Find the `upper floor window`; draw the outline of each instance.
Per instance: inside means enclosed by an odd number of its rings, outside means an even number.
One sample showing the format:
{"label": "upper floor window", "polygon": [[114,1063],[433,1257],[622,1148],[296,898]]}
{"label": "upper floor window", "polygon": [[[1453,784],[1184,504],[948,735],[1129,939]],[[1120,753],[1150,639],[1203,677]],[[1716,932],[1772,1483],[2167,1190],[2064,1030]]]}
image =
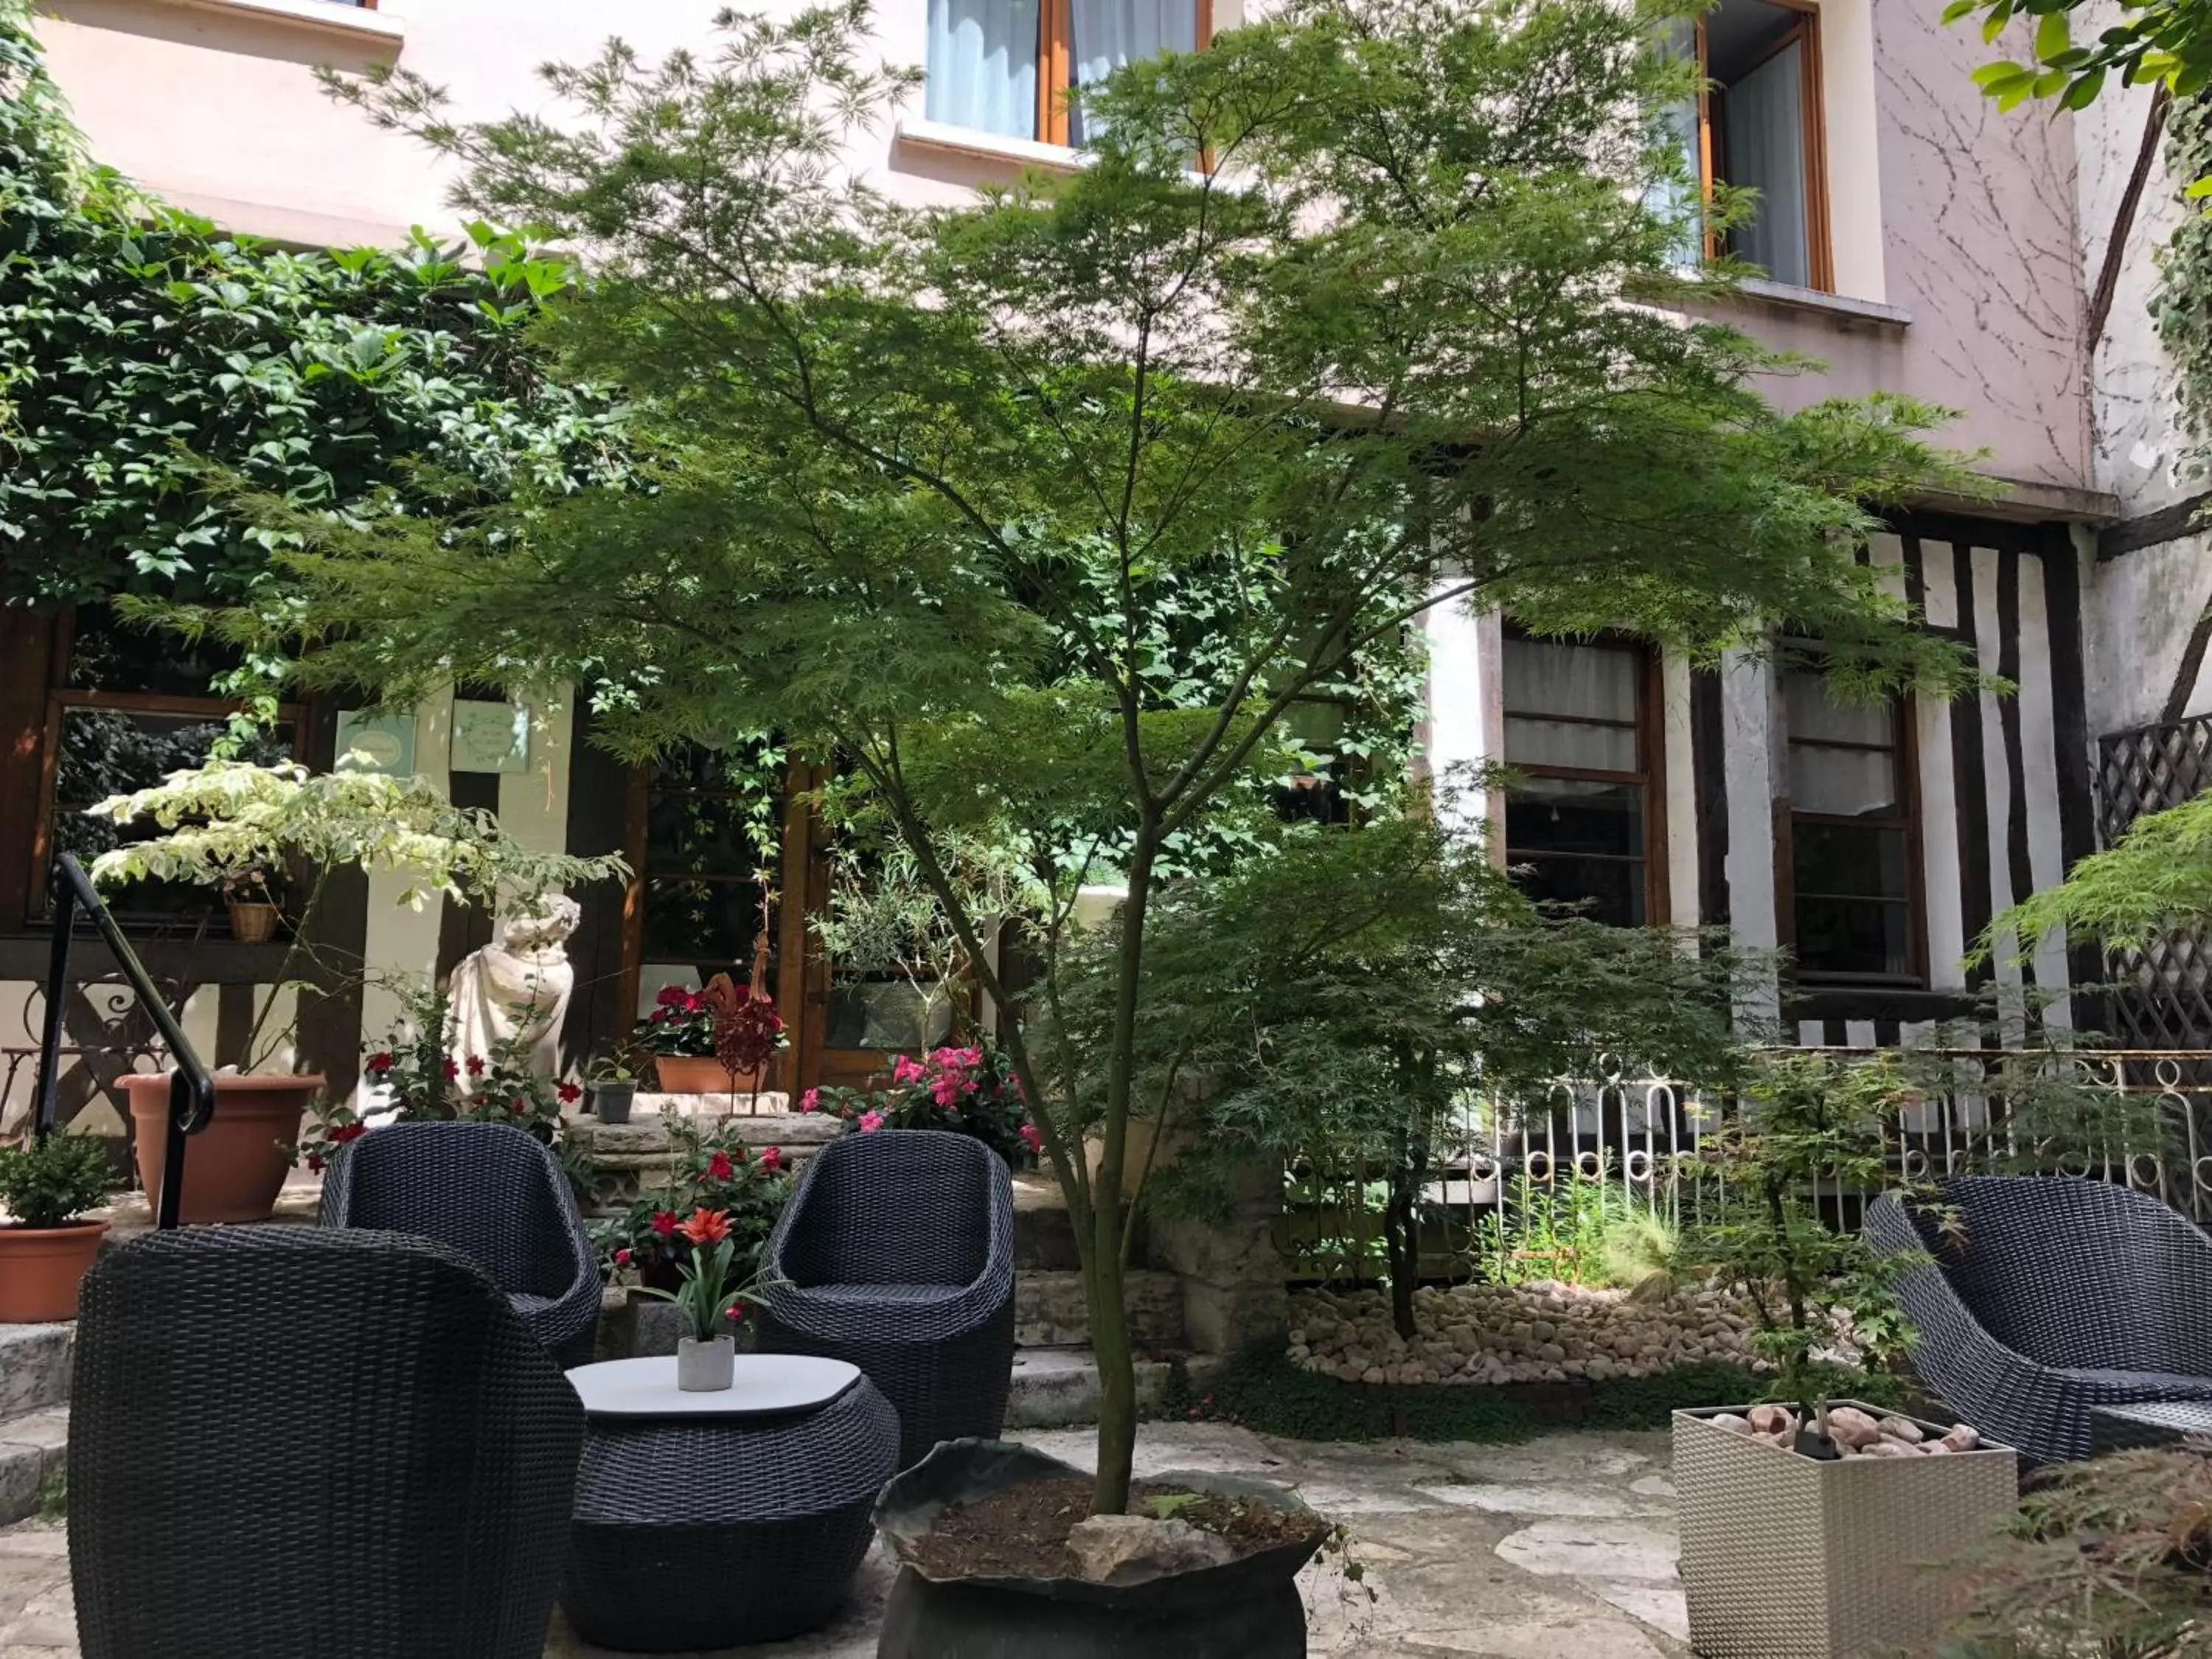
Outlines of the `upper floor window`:
{"label": "upper floor window", "polygon": [[1909,749],[1901,706],[1840,703],[1818,672],[1790,672],[1784,678],[1790,796],[1789,861],[1796,963],[1801,979],[1838,981],[1916,981],[1921,973],[1915,852],[1917,839]]}
{"label": "upper floor window", "polygon": [[1618,926],[1642,926],[1667,914],[1662,895],[1655,889],[1665,861],[1658,857],[1656,722],[1651,720],[1653,660],[1648,650],[1629,642],[1539,641],[1508,635],[1504,642],[1503,678],[1505,762],[1519,776],[1505,797],[1506,860],[1523,890],[1540,901],[1577,906],[1581,915]]}
{"label": "upper floor window", "polygon": [[1070,107],[1069,90],[1099,80],[1120,65],[1173,51],[1193,52],[1211,38],[1212,0],[930,0],[925,113],[931,121],[1056,144],[1079,145],[1084,142],[1080,113]]}
{"label": "upper floor window", "polygon": [[1808,6],[1784,0],[1722,0],[1698,21],[1698,58],[1711,86],[1697,110],[1697,172],[1708,187],[1717,182],[1759,192],[1754,216],[1726,234],[1726,251],[1760,268],[1776,282],[1823,290],[1833,285],[1826,220],[1820,68],[1817,12]]}

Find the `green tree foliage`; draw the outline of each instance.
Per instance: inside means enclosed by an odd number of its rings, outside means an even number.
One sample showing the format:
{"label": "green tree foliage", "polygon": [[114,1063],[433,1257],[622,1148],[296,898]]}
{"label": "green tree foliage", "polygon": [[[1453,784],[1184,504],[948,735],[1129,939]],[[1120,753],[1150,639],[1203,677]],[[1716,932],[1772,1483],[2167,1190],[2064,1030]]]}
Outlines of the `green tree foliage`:
{"label": "green tree foliage", "polygon": [[609,394],[548,379],[528,343],[528,327],[569,279],[563,264],[532,258],[520,240],[471,225],[465,247],[442,246],[419,230],[403,251],[295,253],[221,234],[210,223],[161,204],[85,158],[45,70],[24,0],[0,3],[0,597],[44,603],[125,592],[233,602],[264,568],[273,530],[212,498],[203,481],[210,465],[296,508],[348,514],[387,487],[441,507],[502,495],[518,484],[551,490],[617,475],[619,406]]}
{"label": "green tree foliage", "polygon": [[1997,915],[1974,947],[1974,959],[1982,960],[2014,945],[2028,951],[2045,937],[2057,934],[2118,947],[2140,946],[2169,933],[2198,927],[2212,916],[2212,793],[2137,819],[2113,846],[2079,860],[2060,885],[2040,891]]}
{"label": "green tree foliage", "polygon": [[1098,1504],[1123,1505],[1136,1413],[1121,1288],[1131,1123],[1141,1119],[1148,941],[1163,881],[1216,874],[1266,848],[1266,792],[1329,735],[1309,714],[1380,703],[1374,664],[1432,604],[1504,605],[1540,631],[1626,627],[1700,656],[1764,643],[1784,620],[1827,641],[1836,672],[1862,687],[1956,686],[1968,672],[1954,645],[1916,630],[1855,555],[1876,506],[1965,476],[1924,440],[1939,411],[1894,397],[1777,413],[1755,380],[1786,368],[1730,327],[1687,319],[1664,302],[1705,290],[1674,265],[1694,200],[1665,120],[1693,71],[1647,49],[1658,15],[1600,0],[1293,0],[1269,19],[1085,89],[1088,165],[934,211],[888,204],[842,162],[842,145],[882,131],[915,76],[874,64],[865,0],[770,19],[726,14],[714,46],[647,64],[624,46],[546,72],[557,113],[456,125],[429,86],[396,70],[342,88],[380,121],[416,131],[454,158],[466,208],[589,251],[587,282],[545,329],[566,374],[623,385],[651,421],[650,488],[526,497],[463,521],[291,520],[302,544],[277,550],[285,599],[257,624],[312,647],[307,671],[401,690],[462,675],[596,684],[602,731],[631,756],[714,732],[775,731],[803,758],[843,766],[913,857],[985,991],[1010,1006],[984,936],[992,921],[947,866],[948,848],[982,836],[1051,880],[1033,943],[1043,975],[1023,996],[1049,1018],[1075,887],[1109,872],[1124,884],[1109,1009],[1084,1054],[1006,1036],[1081,1238],[1103,1399]]}
{"label": "green tree foliage", "polygon": [[[1169,1200],[1206,1212],[1227,1169],[1255,1158],[1340,1173],[1363,1166],[1388,1189],[1382,1228],[1397,1328],[1412,1337],[1423,1195],[1478,1103],[1540,1098],[1559,1078],[1601,1076],[1614,1068],[1724,1084],[1743,1060],[1734,1018],[1771,962],[1731,950],[1724,935],[1620,927],[1540,913],[1486,856],[1480,841],[1412,814],[1365,828],[1306,830],[1219,880],[1164,891],[1150,918],[1135,1072],[1142,1112],[1188,1149],[1174,1163]],[[1083,1054],[1110,1054],[1104,1025],[1115,980],[1110,939],[1097,948],[1066,1000]]]}
{"label": "green tree foliage", "polygon": [[[2056,99],[2063,109],[2081,109],[2094,102],[2110,79],[2128,86],[2161,82],[2177,97],[2190,97],[2212,83],[2212,3],[2205,0],[2120,0],[2117,7],[2091,9],[2088,0],[1950,0],[1942,15],[1948,23],[1979,16],[1984,40],[1992,45],[2016,19],[2033,30],[2031,62],[1998,59],[1975,71],[1974,81],[2006,111],[2033,99]],[[2077,19],[2097,31],[2089,44],[2078,43],[2074,28]]]}

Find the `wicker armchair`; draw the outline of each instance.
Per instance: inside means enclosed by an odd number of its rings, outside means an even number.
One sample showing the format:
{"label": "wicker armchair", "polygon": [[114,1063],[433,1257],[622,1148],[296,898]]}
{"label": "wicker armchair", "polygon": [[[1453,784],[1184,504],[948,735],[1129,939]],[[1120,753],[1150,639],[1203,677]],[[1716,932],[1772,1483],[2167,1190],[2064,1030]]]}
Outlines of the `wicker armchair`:
{"label": "wicker armchair", "polygon": [[1916,1331],[1915,1370],[1977,1429],[2039,1462],[2075,1461],[2093,1455],[2091,1407],[2157,1401],[2212,1400],[2212,1239],[2158,1200],[2106,1182],[2056,1177],[1957,1177],[1939,1182],[1939,1205],[1957,1211],[1964,1227],[1957,1240],[1943,1237],[1939,1215],[1886,1194],[1868,1206],[1866,1234],[1881,1255],[1923,1250],[1934,1261],[1906,1272],[1899,1289]]}
{"label": "wicker armchair", "polygon": [[566,1550],[584,1418],[574,1390],[474,1262],[432,1242],[378,1231],[211,1227],[152,1235],[106,1255],[83,1282],[73,1379],[68,1531],[80,1641],[86,1659],[538,1659],[544,1648]]}
{"label": "wicker armchair", "polygon": [[841,1358],[858,1366],[900,1414],[902,1468],[917,1462],[941,1440],[970,1436],[995,1438],[1003,1430],[1013,1350],[1013,1213],[1008,1170],[995,1154],[973,1138],[940,1131],[884,1131],[848,1136],[827,1146],[810,1162],[763,1253],[765,1287],[759,1340],[763,1350]]}
{"label": "wicker armchair", "polygon": [[551,1152],[519,1127],[490,1123],[403,1122],[376,1129],[347,1145],[332,1162],[323,1188],[319,1216],[323,1226],[392,1230],[432,1238],[470,1255],[504,1291],[526,1328],[566,1366],[590,1360],[604,1291],[598,1262],[567,1177]]}

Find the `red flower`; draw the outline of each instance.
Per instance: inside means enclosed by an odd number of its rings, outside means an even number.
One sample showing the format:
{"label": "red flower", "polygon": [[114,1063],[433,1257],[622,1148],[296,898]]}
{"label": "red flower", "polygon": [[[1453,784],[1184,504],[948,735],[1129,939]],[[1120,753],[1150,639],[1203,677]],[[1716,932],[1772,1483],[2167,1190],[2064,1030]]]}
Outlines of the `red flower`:
{"label": "red flower", "polygon": [[780,1170],[782,1160],[782,1152],[779,1147],[771,1146],[763,1149],[761,1157],[761,1166],[764,1172],[773,1176]]}
{"label": "red flower", "polygon": [[366,1133],[368,1127],[365,1123],[356,1122],[331,1128],[327,1133],[326,1139],[334,1145],[342,1145],[350,1142]]}
{"label": "red flower", "polygon": [[721,1242],[728,1237],[729,1224],[726,1212],[702,1207],[678,1229],[694,1246],[703,1247]]}
{"label": "red flower", "polygon": [[481,1076],[485,1069],[485,1062],[481,1056],[471,1054],[466,1059],[466,1067],[471,1078]]}
{"label": "red flower", "polygon": [[651,1224],[654,1232],[660,1237],[666,1237],[673,1235],[678,1231],[680,1223],[679,1217],[673,1211],[659,1211],[653,1216]]}
{"label": "red flower", "polygon": [[557,1085],[556,1093],[559,1099],[563,1104],[572,1104],[581,1097],[582,1091],[572,1082],[563,1081]]}
{"label": "red flower", "polygon": [[724,1152],[718,1150],[710,1158],[708,1172],[710,1178],[716,1182],[726,1182],[733,1178],[734,1170],[731,1158]]}
{"label": "red flower", "polygon": [[732,1303],[726,1311],[726,1317],[732,1322],[739,1322],[744,1317],[742,1304]]}
{"label": "red flower", "polygon": [[517,1115],[527,1115],[532,1109],[529,1101],[524,1097],[517,1095],[508,1101],[509,1110]]}
{"label": "red flower", "polygon": [[1041,1154],[1043,1148],[1043,1139],[1040,1131],[1035,1124],[1024,1122],[1020,1127],[1019,1135],[1032,1154]]}
{"label": "red flower", "polygon": [[459,1074],[459,1069],[457,1064],[448,1057],[443,1063],[443,1073],[447,1080],[451,1081],[457,1079]]}
{"label": "red flower", "polygon": [[687,1004],[690,994],[682,987],[672,984],[662,988],[656,995],[655,1001],[658,1007],[666,1009]]}
{"label": "red flower", "polygon": [[614,1264],[618,1267],[629,1266],[633,1254],[629,1249],[625,1248],[615,1251],[613,1258]]}
{"label": "red flower", "polygon": [[306,1161],[309,1170],[314,1173],[321,1173],[325,1166],[324,1158],[320,1155],[310,1153]]}
{"label": "red flower", "polygon": [[366,1062],[366,1069],[373,1073],[380,1074],[389,1072],[395,1064],[394,1056],[388,1052],[380,1052],[370,1056]]}

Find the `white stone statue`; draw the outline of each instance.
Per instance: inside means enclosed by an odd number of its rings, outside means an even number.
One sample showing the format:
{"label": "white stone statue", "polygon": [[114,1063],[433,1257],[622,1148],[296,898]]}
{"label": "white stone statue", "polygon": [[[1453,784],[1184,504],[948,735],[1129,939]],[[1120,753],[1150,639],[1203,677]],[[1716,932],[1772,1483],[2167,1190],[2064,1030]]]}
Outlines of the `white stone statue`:
{"label": "white stone statue", "polygon": [[558,1038],[575,977],[565,946],[580,921],[580,906],[564,896],[554,895],[527,909],[501,918],[494,942],[465,957],[452,972],[449,992],[453,1025],[451,1056],[465,1077],[471,1057],[488,1060],[495,1049],[520,1042],[529,1044],[532,1070],[553,1077],[558,1070]]}

